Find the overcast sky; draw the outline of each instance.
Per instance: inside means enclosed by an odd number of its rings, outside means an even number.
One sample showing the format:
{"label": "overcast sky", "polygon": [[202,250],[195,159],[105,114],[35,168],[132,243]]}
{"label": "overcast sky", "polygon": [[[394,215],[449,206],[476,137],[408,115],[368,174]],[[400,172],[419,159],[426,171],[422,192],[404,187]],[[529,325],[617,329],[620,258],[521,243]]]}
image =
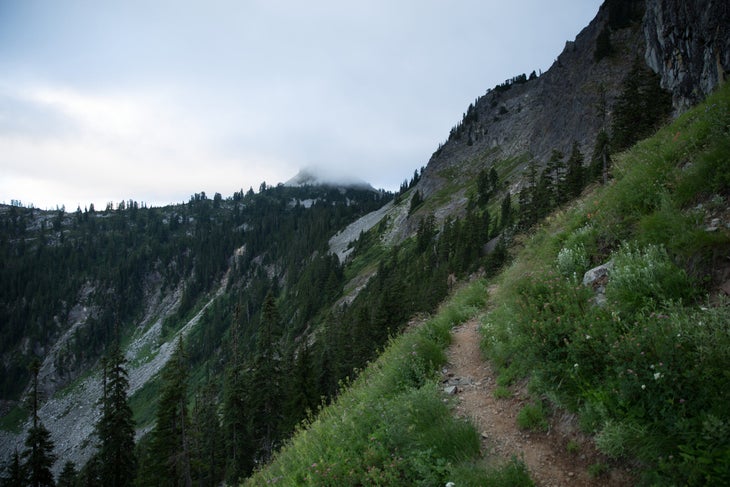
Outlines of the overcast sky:
{"label": "overcast sky", "polygon": [[596,15],[600,0],[370,0],[366,1],[200,0],[0,0],[0,202],[20,201],[39,208],[103,206],[129,198],[152,205],[182,202],[195,192],[228,196],[240,189],[288,181],[300,168],[315,166],[335,174],[366,180],[376,187],[394,190],[424,164],[471,102],[489,88],[518,74],[548,69],[563,48]]}

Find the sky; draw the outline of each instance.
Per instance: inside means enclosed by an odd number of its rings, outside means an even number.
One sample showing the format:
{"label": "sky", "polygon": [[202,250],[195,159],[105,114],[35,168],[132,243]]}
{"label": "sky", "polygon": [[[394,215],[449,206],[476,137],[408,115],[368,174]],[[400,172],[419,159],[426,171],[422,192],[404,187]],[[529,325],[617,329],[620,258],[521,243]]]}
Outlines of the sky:
{"label": "sky", "polygon": [[187,201],[193,193],[232,195],[236,191],[287,181],[303,168],[316,168],[330,177],[365,180],[377,188],[395,190],[425,164],[472,101],[495,85],[521,73],[547,71],[564,47],[597,14],[600,0],[375,0],[363,1],[225,0],[0,0],[0,203],[14,200],[43,209],[97,207],[130,199],[153,206]]}

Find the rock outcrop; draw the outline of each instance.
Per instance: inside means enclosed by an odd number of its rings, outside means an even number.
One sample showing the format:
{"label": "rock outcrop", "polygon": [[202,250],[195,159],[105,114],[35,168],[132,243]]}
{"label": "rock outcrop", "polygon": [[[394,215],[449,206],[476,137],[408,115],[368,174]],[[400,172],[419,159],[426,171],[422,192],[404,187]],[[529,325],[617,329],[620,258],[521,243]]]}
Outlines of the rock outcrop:
{"label": "rock outcrop", "polygon": [[648,66],[661,76],[662,86],[672,92],[676,111],[681,112],[700,101],[725,80],[730,69],[730,3],[726,0],[695,0],[691,1],[671,0],[647,0],[643,26],[646,45],[645,59]]}

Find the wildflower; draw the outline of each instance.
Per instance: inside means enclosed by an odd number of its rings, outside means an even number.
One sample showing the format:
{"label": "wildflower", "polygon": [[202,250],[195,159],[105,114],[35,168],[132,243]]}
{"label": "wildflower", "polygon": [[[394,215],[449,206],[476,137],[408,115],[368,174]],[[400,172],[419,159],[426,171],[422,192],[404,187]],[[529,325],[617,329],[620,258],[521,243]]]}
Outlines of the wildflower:
{"label": "wildflower", "polygon": [[657,373],[654,373],[654,380],[659,380],[662,376],[663,375],[659,372],[655,372]]}
{"label": "wildflower", "polygon": [[580,367],[579,366],[578,362],[577,364],[576,362],[573,367],[576,368]]}
{"label": "wildflower", "polygon": [[645,384],[642,384],[641,387],[642,390],[645,390],[646,388]]}
{"label": "wildflower", "polygon": [[590,340],[591,338],[592,337],[588,334],[586,334],[585,337],[586,340]]}

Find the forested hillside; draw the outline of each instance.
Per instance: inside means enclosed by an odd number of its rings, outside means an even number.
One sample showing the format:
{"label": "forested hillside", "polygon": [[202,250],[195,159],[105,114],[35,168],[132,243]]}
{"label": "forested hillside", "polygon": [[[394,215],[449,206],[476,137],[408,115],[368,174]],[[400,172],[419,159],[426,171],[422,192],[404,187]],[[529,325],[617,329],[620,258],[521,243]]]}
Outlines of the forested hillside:
{"label": "forested hillside", "polygon": [[[721,483],[727,480],[728,451],[726,401],[728,258],[728,88],[668,125],[721,82],[729,70],[730,39],[716,22],[729,16],[726,6],[705,1],[679,8],[676,1],[606,0],[595,19],[562,52],[548,72],[516,75],[477,97],[432,156],[396,193],[294,178],[303,186],[266,185],[228,196],[195,194],[185,203],[155,208],[132,200],[95,207],[46,211],[15,205],[0,205],[0,451],[6,484],[20,485],[57,479],[60,485],[201,485],[278,483],[293,485],[532,485],[524,463],[480,458],[480,436],[469,422],[456,419],[437,382],[451,327],[468,319],[482,321],[485,354],[499,373],[502,392],[529,383],[531,413],[538,430],[555,410],[573,414],[609,460],[595,469],[598,477],[616,466],[632,470],[649,485]],[[584,273],[601,264],[604,273],[584,285]]]}

